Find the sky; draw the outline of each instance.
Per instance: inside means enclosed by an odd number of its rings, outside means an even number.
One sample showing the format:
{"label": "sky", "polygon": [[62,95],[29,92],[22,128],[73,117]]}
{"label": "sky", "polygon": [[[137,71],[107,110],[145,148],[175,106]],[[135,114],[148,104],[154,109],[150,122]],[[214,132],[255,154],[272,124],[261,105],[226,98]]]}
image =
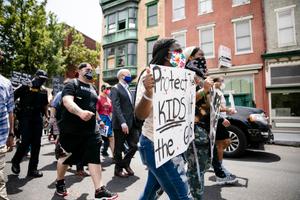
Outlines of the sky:
{"label": "sky", "polygon": [[96,41],[101,42],[102,20],[102,12],[101,8],[99,4],[99,0],[48,0],[46,8],[47,12],[51,11],[54,12],[57,16],[59,22],[64,22],[69,25],[76,27],[74,28],[83,33]]}

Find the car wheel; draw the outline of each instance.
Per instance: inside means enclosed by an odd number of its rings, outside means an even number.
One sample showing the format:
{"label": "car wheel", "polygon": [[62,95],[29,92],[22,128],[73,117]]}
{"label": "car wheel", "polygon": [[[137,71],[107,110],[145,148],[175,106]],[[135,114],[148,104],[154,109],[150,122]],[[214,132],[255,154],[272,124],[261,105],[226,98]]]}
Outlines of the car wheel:
{"label": "car wheel", "polygon": [[229,135],[231,140],[231,144],[224,150],[224,155],[227,157],[239,157],[244,154],[246,148],[247,142],[245,135],[241,129],[233,125],[230,126],[226,128],[229,131]]}

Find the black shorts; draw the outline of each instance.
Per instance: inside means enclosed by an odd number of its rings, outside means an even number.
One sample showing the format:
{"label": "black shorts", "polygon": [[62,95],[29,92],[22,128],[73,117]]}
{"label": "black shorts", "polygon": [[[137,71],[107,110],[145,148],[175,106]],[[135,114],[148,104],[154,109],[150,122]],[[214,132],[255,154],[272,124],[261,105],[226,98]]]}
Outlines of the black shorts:
{"label": "black shorts", "polygon": [[228,139],[229,137],[229,133],[225,126],[222,124],[223,120],[224,119],[219,119],[218,122],[216,133],[216,140],[221,140]]}
{"label": "black shorts", "polygon": [[71,156],[66,159],[63,164],[70,165],[77,164],[80,162],[85,165],[89,163],[96,164],[101,164],[100,157],[100,152],[101,142],[100,142],[98,137],[96,134],[84,135],[65,134],[61,134],[59,139],[62,149],[68,153],[71,153]]}

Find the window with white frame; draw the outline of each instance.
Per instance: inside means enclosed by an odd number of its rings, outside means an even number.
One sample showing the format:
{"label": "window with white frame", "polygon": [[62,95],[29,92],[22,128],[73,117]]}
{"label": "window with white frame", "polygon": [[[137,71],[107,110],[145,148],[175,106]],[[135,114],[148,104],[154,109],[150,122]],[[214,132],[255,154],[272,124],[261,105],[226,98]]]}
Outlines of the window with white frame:
{"label": "window with white frame", "polygon": [[183,50],[186,46],[186,31],[180,31],[182,32],[172,33],[173,38],[178,41],[178,42],[181,46],[181,47]]}
{"label": "window with white frame", "polygon": [[252,45],[252,37],[251,22],[251,18],[247,18],[249,19],[238,20],[234,20],[234,24],[235,40],[235,53],[238,54],[249,53],[253,52]]}
{"label": "window with white frame", "polygon": [[276,8],[277,22],[278,44],[279,47],[289,46],[296,45],[295,28],[294,8],[294,6],[291,6],[283,8],[277,9]]}
{"label": "window with white frame", "polygon": [[198,14],[200,15],[212,12],[213,11],[212,6],[212,0],[198,0]]}
{"label": "window with white frame", "polygon": [[172,14],[173,18],[172,16],[173,21],[175,21],[180,20],[185,18],[185,0],[172,0]]}
{"label": "window with white frame", "polygon": [[250,0],[232,0],[232,6],[236,6],[245,4],[249,4],[250,2]]}
{"label": "window with white frame", "polygon": [[209,26],[207,27],[200,27],[199,30],[199,35],[200,45],[199,45],[201,49],[202,49],[204,53],[206,58],[213,58],[214,56],[214,26]]}

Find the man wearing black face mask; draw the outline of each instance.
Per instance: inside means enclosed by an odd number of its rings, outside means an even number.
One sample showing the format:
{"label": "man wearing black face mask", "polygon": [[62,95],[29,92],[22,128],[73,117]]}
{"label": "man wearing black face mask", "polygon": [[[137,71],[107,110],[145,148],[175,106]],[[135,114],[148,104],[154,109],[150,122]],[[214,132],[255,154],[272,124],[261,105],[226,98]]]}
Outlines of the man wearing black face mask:
{"label": "man wearing black face mask", "polygon": [[60,143],[63,151],[58,160],[57,167],[56,194],[60,196],[66,196],[67,192],[64,177],[67,169],[69,165],[76,164],[80,162],[84,165],[88,164],[89,171],[94,184],[95,194],[95,199],[115,199],[118,195],[107,190],[103,184],[101,178],[100,148],[101,144],[96,133],[96,105],[98,98],[95,88],[92,84],[93,74],[93,67],[88,63],[81,63],[78,67],[78,78],[68,82],[65,86],[62,92],[62,104],[61,119],[58,124],[60,131]]}
{"label": "man wearing black face mask", "polygon": [[29,146],[31,146],[31,157],[29,162],[28,171],[28,176],[35,177],[42,177],[43,175],[37,168],[39,160],[39,156],[41,139],[43,127],[43,115],[44,113],[48,119],[48,100],[47,91],[42,88],[43,83],[48,79],[47,73],[42,70],[38,70],[33,78],[31,86],[26,86],[24,85],[18,88],[14,93],[15,100],[20,99],[20,104],[19,125],[22,138],[22,142],[18,147],[16,152],[12,160],[12,167],[11,169],[13,173],[18,174],[20,173],[20,163],[22,160],[24,155],[28,152]]}
{"label": "man wearing black face mask", "polygon": [[[113,106],[112,121],[112,125],[114,133],[115,141],[114,157],[115,161],[115,176],[121,177],[123,178],[134,175],[133,171],[130,167],[130,163],[132,158],[137,150],[138,134],[133,130],[134,116],[134,108],[133,99],[131,94],[128,88],[131,81],[131,75],[129,70],[125,69],[119,70],[117,75],[119,82],[118,84],[111,88],[111,98]],[[127,152],[123,158],[122,156],[122,151],[124,148],[124,144],[126,140],[129,148]],[[123,171],[124,168],[126,172]]]}

